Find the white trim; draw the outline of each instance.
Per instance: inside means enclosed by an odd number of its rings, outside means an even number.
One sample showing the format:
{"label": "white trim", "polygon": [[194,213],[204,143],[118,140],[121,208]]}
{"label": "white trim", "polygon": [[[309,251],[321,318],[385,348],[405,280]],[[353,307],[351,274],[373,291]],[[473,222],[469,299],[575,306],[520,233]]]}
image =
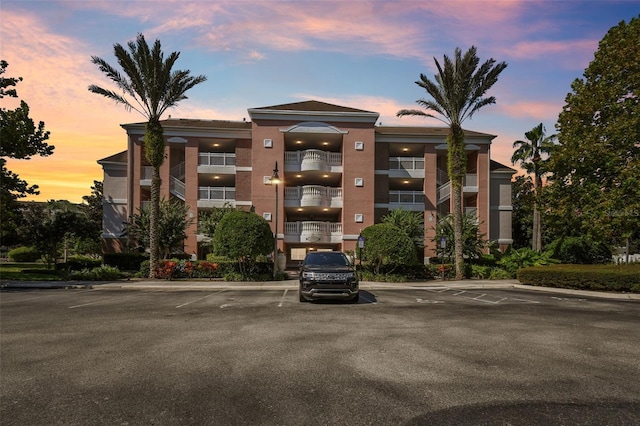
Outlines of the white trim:
{"label": "white trim", "polygon": [[364,221],[364,215],[362,214],[355,214],[354,217],[354,221],[357,223],[363,223]]}
{"label": "white trim", "polygon": [[362,178],[355,178],[354,181],[355,186],[358,187],[363,187],[364,185],[364,179]]}
{"label": "white trim", "polygon": [[348,131],[341,130],[336,127],[323,122],[307,121],[309,122],[304,122],[293,125],[286,128],[279,128],[280,132],[287,133],[299,133],[340,134],[348,134]]}
{"label": "white trim", "polygon": [[355,146],[355,150],[360,151],[364,150],[364,142],[362,141],[355,141],[354,148]]}
{"label": "white trim", "polygon": [[271,222],[272,220],[272,213],[270,212],[263,212],[262,217],[267,221]]}
{"label": "white trim", "polygon": [[178,136],[174,136],[174,137],[169,138],[168,137],[167,142],[174,143],[187,143],[188,141],[188,140]]}
{"label": "white trim", "polygon": [[268,138],[264,138],[266,139],[263,139],[263,146],[266,148],[272,148],[273,146],[273,140]]}

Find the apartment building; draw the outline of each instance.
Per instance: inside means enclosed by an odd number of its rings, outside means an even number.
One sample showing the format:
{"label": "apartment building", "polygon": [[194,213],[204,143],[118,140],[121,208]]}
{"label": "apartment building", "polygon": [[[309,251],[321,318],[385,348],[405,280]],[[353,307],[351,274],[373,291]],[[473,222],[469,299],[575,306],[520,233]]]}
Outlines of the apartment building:
{"label": "apartment building", "polygon": [[[201,259],[208,250],[205,236],[198,233],[197,219],[201,212],[226,205],[248,209],[252,207],[277,230],[277,245],[293,265],[309,250],[328,249],[355,250],[362,229],[380,221],[391,209],[402,208],[423,213],[425,226],[425,259],[435,255],[434,229],[437,218],[451,211],[451,190],[447,170],[447,128],[377,125],[379,113],[314,101],[247,109],[250,120],[239,121],[174,119],[162,120],[166,144],[166,159],[161,169],[162,187],[160,197],[180,199],[187,205],[195,223],[188,229],[183,251]],[[511,242],[511,176],[516,171],[490,159],[490,148],[494,135],[465,130],[468,165],[463,191],[464,209],[477,215],[481,231],[505,249]],[[122,124],[128,138],[128,150],[98,161],[104,172],[104,243],[106,251],[122,251],[126,245],[122,235],[123,221],[150,199],[151,167],[145,164],[143,152],[144,123]],[[274,184],[274,173],[280,179]]]}

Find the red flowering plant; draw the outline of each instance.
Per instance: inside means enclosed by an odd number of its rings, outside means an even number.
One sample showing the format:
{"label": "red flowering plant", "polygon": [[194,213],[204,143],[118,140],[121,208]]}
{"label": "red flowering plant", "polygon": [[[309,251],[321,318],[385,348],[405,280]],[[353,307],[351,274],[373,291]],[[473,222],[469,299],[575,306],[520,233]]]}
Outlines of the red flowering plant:
{"label": "red flowering plant", "polygon": [[213,262],[205,261],[200,261],[197,265],[197,276],[205,278],[211,278],[215,277],[218,269],[218,264]]}
{"label": "red flowering plant", "polygon": [[178,264],[174,261],[168,260],[164,260],[159,262],[159,266],[156,270],[156,277],[162,279],[170,280],[174,277]]}

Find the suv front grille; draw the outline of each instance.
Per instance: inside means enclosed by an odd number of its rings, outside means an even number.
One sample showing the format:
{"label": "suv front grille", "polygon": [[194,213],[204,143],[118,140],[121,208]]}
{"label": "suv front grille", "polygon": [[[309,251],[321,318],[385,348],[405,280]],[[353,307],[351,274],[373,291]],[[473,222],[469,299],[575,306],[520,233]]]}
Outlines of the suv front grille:
{"label": "suv front grille", "polygon": [[314,274],[314,278],[315,280],[326,281],[345,281],[351,277],[351,274],[345,273],[316,273]]}

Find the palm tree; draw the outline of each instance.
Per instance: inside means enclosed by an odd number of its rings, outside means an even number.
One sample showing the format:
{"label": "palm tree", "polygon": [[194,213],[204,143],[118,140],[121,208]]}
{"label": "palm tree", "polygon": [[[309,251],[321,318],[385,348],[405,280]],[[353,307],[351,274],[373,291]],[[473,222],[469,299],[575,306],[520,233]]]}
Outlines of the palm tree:
{"label": "palm tree", "polygon": [[120,44],[114,44],[114,54],[124,74],[117,70],[100,57],[92,56],[92,62],[118,87],[117,91],[107,89],[94,85],[89,86],[89,91],[106,97],[125,107],[128,111],[133,110],[144,116],[147,120],[144,141],[145,158],[153,168],[151,187],[150,234],[150,277],[155,279],[155,271],[159,255],[158,226],[161,180],[159,170],[164,160],[165,152],[165,145],[162,126],[159,121],[163,113],[169,108],[177,105],[179,101],[186,99],[185,92],[200,83],[206,81],[206,76],[191,76],[189,70],[171,70],[179,57],[180,52],[172,52],[165,61],[160,41],[156,40],[151,50],[142,34],[138,34],[137,39],[128,43],[128,51]]}
{"label": "palm tree", "polygon": [[448,149],[448,172],[451,182],[453,206],[456,279],[463,279],[463,251],[462,218],[463,213],[462,198],[462,185],[466,170],[466,157],[462,122],[484,106],[495,103],[495,97],[484,97],[485,93],[496,83],[499,75],[507,66],[506,62],[497,63],[493,58],[486,61],[478,68],[477,47],[473,46],[463,55],[459,48],[455,49],[453,61],[445,54],[443,66],[434,58],[438,73],[434,75],[435,83],[422,73],[416,84],[424,89],[432,99],[420,99],[415,101],[426,110],[400,110],[396,116],[415,115],[435,118],[450,126],[447,139]]}
{"label": "palm tree", "polygon": [[513,143],[513,148],[517,148],[513,154],[511,160],[513,165],[519,162],[528,174],[533,174],[534,197],[533,222],[532,243],[532,249],[537,252],[542,251],[541,230],[541,217],[538,205],[542,188],[542,177],[545,172],[544,165],[543,154],[549,154],[553,146],[556,135],[546,136],[544,127],[542,123],[525,133],[526,140],[518,140]]}

